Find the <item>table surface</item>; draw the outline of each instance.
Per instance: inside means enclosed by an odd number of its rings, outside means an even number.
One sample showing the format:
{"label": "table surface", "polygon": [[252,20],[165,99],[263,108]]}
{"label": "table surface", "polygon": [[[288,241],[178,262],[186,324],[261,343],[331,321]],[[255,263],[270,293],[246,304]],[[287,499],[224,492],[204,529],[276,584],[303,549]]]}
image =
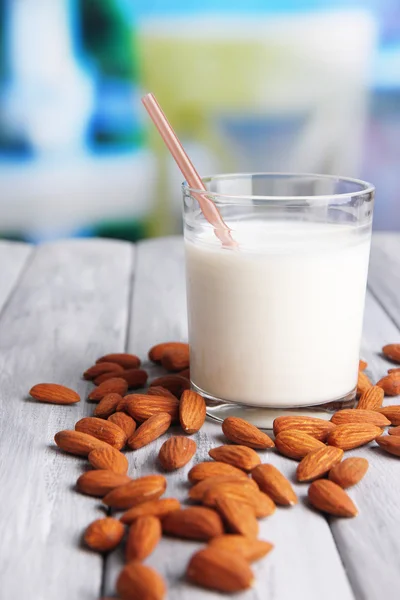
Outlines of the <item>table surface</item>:
{"label": "table surface", "polygon": [[[77,477],[87,466],[86,460],[61,453],[52,439],[57,430],[72,429],[78,419],[93,412],[93,405],[85,401],[67,407],[37,403],[26,395],[31,386],[40,381],[56,382],[75,388],[84,399],[92,385],[81,378],[81,374],[98,357],[109,352],[127,351],[139,354],[145,362],[148,348],[159,341],[187,339],[182,238],[165,238],[136,244],[101,240],[64,241],[35,247],[18,243],[0,242],[0,492],[1,496],[0,555],[1,598],[21,600],[92,600],[114,593],[116,578],[124,560],[120,549],[104,558],[81,546],[81,535],[88,523],[104,515],[99,500],[78,494],[74,488]],[[374,444],[347,454],[367,457],[371,466],[365,479],[349,492],[361,512],[356,519],[327,518],[309,509],[305,501],[307,486],[294,484],[301,501],[291,509],[279,508],[273,516],[260,522],[262,538],[275,543],[275,551],[255,566],[256,582],[254,588],[237,597],[241,600],[364,600],[399,599],[400,579],[400,459],[386,455]],[[400,235],[376,234],[373,240],[361,356],[369,362],[368,374],[377,381],[390,365],[380,353],[382,345],[400,340]],[[147,563],[156,567],[167,580],[170,600],[212,600],[222,596],[189,586],[183,579],[188,558],[201,544],[164,538]],[[132,477],[157,471],[156,456],[165,436],[138,452],[127,452]],[[209,447],[221,444],[220,425],[209,421],[195,437],[198,447],[196,462],[206,459]],[[189,465],[169,476],[166,496],[186,497]],[[271,461],[292,480],[297,463],[270,451],[261,453],[263,462]],[[158,370],[144,362],[154,376]]]}

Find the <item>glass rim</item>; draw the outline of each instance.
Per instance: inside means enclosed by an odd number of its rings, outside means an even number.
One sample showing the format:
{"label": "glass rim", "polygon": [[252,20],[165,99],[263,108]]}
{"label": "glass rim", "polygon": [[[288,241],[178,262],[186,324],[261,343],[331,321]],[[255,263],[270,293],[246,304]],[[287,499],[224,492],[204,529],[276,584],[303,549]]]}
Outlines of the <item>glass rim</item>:
{"label": "glass rim", "polygon": [[288,172],[243,172],[241,173],[232,173],[220,174],[202,177],[201,180],[206,184],[213,181],[235,179],[239,179],[256,176],[260,177],[289,179],[302,178],[313,178],[323,180],[329,180],[333,182],[346,182],[358,185],[360,189],[350,192],[328,194],[310,195],[297,195],[293,196],[285,195],[277,195],[269,196],[265,195],[233,194],[224,194],[217,192],[192,188],[188,184],[186,180],[182,184],[182,188],[183,192],[188,192],[195,195],[204,194],[225,203],[231,199],[248,201],[257,200],[273,201],[286,200],[293,201],[306,200],[318,201],[332,199],[356,198],[365,195],[374,193],[376,187],[371,183],[367,182],[360,179],[342,176],[323,174]]}

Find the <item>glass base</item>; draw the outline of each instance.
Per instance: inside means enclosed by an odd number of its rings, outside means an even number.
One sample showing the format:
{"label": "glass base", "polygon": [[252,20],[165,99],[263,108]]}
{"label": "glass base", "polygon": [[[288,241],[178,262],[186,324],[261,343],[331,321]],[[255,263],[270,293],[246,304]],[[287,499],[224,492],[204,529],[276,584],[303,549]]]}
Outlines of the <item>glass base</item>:
{"label": "glass base", "polygon": [[280,416],[308,416],[321,418],[326,420],[330,419],[333,413],[339,410],[350,408],[354,408],[356,399],[356,388],[344,396],[331,402],[311,406],[289,407],[259,407],[223,401],[210,395],[203,390],[199,388],[192,382],[192,388],[206,399],[207,411],[207,415],[215,421],[222,422],[226,417],[233,416],[239,417],[255,425],[261,429],[272,430],[273,423],[274,419]]}

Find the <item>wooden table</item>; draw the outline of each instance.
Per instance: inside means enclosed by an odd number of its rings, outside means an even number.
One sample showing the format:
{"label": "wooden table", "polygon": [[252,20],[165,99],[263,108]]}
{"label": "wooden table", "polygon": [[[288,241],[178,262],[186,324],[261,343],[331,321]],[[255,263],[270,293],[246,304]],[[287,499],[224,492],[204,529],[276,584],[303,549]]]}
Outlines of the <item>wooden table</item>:
{"label": "wooden table", "polygon": [[[185,340],[187,334],[184,286],[183,247],[181,237],[143,242],[135,246],[121,242],[98,240],[60,242],[37,246],[0,242],[0,455],[1,530],[0,597],[7,600],[94,600],[103,595],[113,595],[115,580],[124,559],[120,550],[104,559],[80,546],[80,537],[87,524],[104,514],[99,501],[76,493],[74,483],[88,462],[59,452],[52,441],[57,430],[73,428],[78,419],[93,412],[93,405],[85,401],[69,407],[40,404],[28,398],[26,393],[35,382],[52,381],[74,387],[84,399],[92,385],[81,379],[81,373],[102,354],[126,350],[145,358],[150,345],[163,340]],[[348,454],[367,457],[371,466],[365,479],[349,492],[361,511],[357,519],[327,519],[305,505],[306,486],[295,485],[301,501],[292,509],[279,508],[273,516],[261,522],[261,537],[275,543],[275,550],[255,567],[256,583],[254,588],[238,598],[245,600],[394,600],[400,598],[400,459],[384,454],[377,446],[371,445]],[[390,365],[380,354],[381,345],[400,340],[400,235],[380,234],[374,237],[366,306],[362,356],[369,362],[369,374],[376,381]],[[189,556],[200,544],[164,539],[148,561],[167,578],[170,600],[211,600],[221,596],[186,585],[183,573]],[[157,471],[156,456],[163,438],[144,449],[127,453],[132,477]],[[195,438],[198,445],[197,461],[206,459],[209,446],[221,444],[220,426],[209,421]],[[169,476],[168,495],[184,499],[187,491],[186,474],[192,464]],[[271,461],[292,479],[297,463],[270,451],[261,454],[263,461]],[[157,369],[146,364],[154,375]]]}

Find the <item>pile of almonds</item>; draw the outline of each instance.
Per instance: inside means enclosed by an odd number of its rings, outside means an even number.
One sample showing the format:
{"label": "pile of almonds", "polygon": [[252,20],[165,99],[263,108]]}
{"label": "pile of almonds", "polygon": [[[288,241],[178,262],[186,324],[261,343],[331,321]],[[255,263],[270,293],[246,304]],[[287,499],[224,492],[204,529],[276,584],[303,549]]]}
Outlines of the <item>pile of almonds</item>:
{"label": "pile of almonds", "polygon": [[[149,352],[149,360],[166,368],[169,373],[152,381],[144,393],[127,393],[144,387],[149,377],[137,356],[124,353],[110,354],[102,357],[83,374],[96,385],[87,398],[97,403],[93,416],[80,419],[73,430],[60,431],[55,436],[55,442],[64,452],[87,457],[93,469],[85,472],[78,478],[77,488],[82,493],[101,498],[109,512],[124,511],[119,519],[111,516],[91,522],[84,534],[84,542],[93,550],[104,553],[113,550],[125,539],[126,564],[117,579],[117,592],[122,600],[160,600],[166,596],[166,586],[162,577],[143,562],[153,551],[163,535],[206,542],[206,546],[191,557],[186,572],[188,580],[197,585],[223,592],[235,592],[249,588],[255,579],[249,564],[267,555],[273,548],[272,544],[258,539],[258,520],[274,513],[276,505],[292,506],[299,502],[290,482],[273,464],[263,464],[256,450],[271,449],[299,462],[295,474],[298,482],[309,483],[308,502],[317,510],[340,517],[355,517],[358,511],[345,489],[358,483],[368,471],[368,460],[355,456],[343,460],[344,452],[375,440],[384,451],[400,457],[400,405],[382,407],[384,396],[400,395],[400,368],[392,368],[375,386],[365,373],[366,363],[360,359],[356,409],[338,410],[329,421],[314,417],[282,416],[275,419],[273,426],[274,439],[241,418],[227,417],[222,424],[222,432],[230,443],[209,450],[211,460],[194,465],[187,474],[190,483],[189,500],[195,504],[183,508],[176,498],[162,497],[168,485],[165,475],[155,474],[133,479],[128,474],[128,460],[121,451],[124,447],[136,451],[166,433],[172,424],[179,423],[183,434],[170,437],[162,444],[158,456],[162,469],[167,472],[181,468],[193,458],[198,447],[190,436],[202,428],[206,415],[204,398],[190,389],[189,346],[178,341],[155,345]],[[60,385],[41,383],[30,389],[31,396],[39,401],[66,405],[81,401],[77,392]],[[390,344],[381,349],[387,358],[400,364],[400,344]],[[382,435],[384,428],[392,425],[388,435]]]}

